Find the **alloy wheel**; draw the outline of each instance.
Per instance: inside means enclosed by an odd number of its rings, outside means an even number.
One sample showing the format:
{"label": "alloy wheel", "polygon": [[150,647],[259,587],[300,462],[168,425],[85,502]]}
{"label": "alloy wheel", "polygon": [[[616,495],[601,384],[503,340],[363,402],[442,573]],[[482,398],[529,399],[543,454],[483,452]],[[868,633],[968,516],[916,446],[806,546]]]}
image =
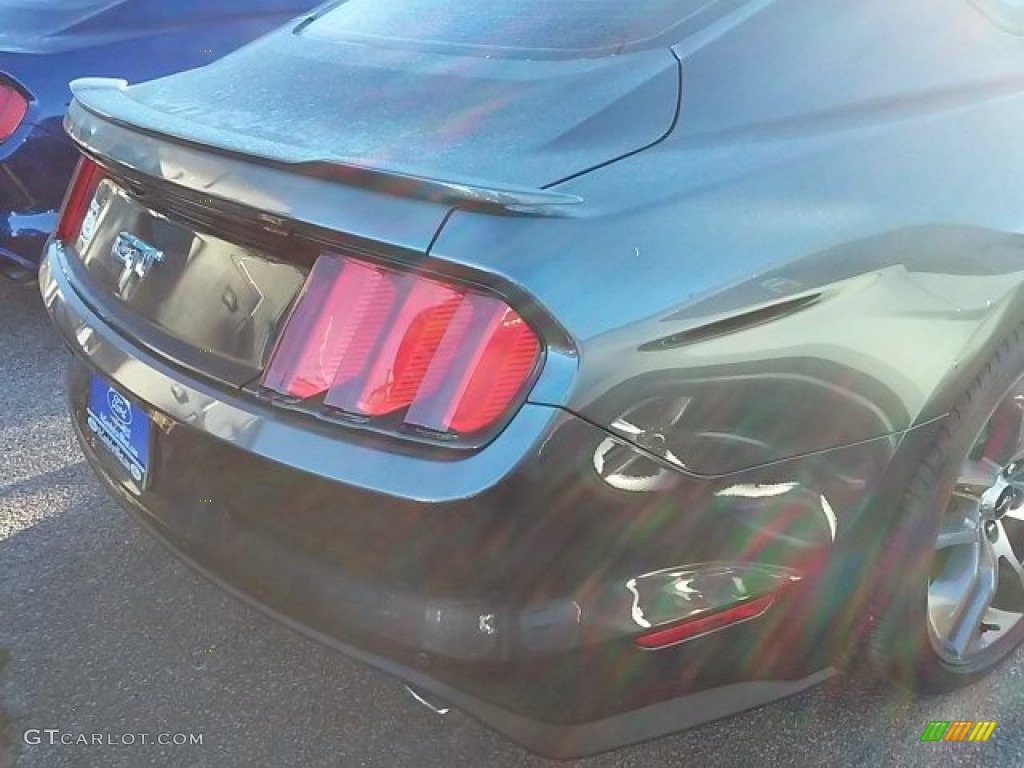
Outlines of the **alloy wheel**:
{"label": "alloy wheel", "polygon": [[1024,467],[1024,378],[1018,380],[992,413],[962,465],[941,522],[934,549],[928,584],[928,634],[934,650],[949,665],[967,665],[1000,642],[1024,617]]}

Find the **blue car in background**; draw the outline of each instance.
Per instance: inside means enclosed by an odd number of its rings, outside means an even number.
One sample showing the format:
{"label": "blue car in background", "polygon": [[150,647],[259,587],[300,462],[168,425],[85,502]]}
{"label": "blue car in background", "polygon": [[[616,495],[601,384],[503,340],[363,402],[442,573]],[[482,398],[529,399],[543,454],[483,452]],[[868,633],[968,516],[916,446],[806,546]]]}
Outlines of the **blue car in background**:
{"label": "blue car in background", "polygon": [[62,118],[70,100],[69,81],[81,76],[111,76],[137,82],[204,65],[301,14],[316,3],[303,0],[0,0],[0,275],[22,280],[33,277],[45,240],[55,226],[58,210],[78,156],[62,131]]}

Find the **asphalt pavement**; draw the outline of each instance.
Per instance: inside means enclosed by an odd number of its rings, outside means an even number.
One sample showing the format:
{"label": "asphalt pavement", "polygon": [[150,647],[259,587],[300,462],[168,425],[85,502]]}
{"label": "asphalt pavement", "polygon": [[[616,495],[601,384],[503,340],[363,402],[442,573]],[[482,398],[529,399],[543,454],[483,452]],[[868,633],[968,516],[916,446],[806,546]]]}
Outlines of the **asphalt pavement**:
{"label": "asphalt pavement", "polygon": [[[62,390],[66,355],[46,319],[35,290],[0,281],[0,768],[32,768],[169,766],[187,768],[253,767],[556,766],[534,757],[457,711],[442,719],[414,703],[396,682],[286,630],[203,581],[135,526],[104,493],[79,454],[65,415]],[[772,705],[680,734],[571,765],[589,768],[658,768],[662,766],[849,766],[1024,765],[1024,654],[1019,653],[985,681],[953,695],[916,700],[865,671]],[[921,735],[930,720],[995,720],[999,724],[986,743],[921,743]]]}

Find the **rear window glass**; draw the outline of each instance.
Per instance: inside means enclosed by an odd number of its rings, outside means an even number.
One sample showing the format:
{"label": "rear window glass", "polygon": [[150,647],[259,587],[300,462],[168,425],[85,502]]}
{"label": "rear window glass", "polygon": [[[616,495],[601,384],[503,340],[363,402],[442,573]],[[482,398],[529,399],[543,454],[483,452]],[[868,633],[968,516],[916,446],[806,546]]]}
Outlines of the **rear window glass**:
{"label": "rear window glass", "polygon": [[330,10],[305,29],[303,34],[315,37],[339,39],[369,39],[385,42],[418,44],[422,46],[518,52],[541,51],[564,52],[610,52],[652,44],[719,1],[715,0],[348,0]]}

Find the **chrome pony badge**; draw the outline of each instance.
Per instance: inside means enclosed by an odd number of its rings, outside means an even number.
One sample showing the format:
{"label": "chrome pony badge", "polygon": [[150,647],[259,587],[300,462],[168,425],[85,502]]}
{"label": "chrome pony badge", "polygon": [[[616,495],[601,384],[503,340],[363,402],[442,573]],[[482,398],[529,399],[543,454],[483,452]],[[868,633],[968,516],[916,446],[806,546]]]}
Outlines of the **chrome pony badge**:
{"label": "chrome pony badge", "polygon": [[164,253],[129,233],[123,232],[116,237],[111,250],[111,257],[123,265],[118,282],[118,294],[123,299],[128,299],[140,282],[147,276],[153,265],[164,260]]}

